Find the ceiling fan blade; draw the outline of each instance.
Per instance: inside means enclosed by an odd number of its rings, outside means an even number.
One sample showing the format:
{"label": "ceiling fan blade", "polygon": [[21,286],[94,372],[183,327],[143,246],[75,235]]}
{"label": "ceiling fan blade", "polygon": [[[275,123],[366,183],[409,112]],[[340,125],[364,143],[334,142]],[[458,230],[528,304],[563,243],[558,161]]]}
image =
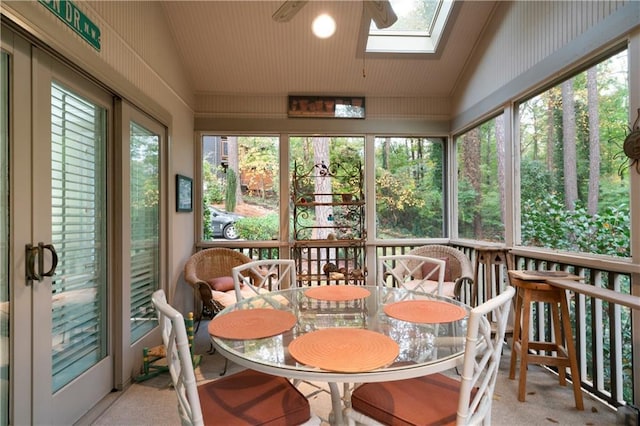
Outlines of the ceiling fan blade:
{"label": "ceiling fan blade", "polygon": [[309,0],[286,0],[280,7],[271,17],[277,22],[287,22],[291,20],[298,12]]}
{"label": "ceiling fan blade", "polygon": [[382,29],[387,28],[394,24],[397,20],[397,17],[391,6],[390,2],[387,0],[364,0],[364,4],[373,21],[378,29]]}

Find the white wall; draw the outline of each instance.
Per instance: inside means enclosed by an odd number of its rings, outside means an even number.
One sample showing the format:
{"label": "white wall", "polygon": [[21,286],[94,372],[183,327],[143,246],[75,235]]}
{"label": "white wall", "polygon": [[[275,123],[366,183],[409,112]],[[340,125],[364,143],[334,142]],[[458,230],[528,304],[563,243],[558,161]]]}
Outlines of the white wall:
{"label": "white wall", "polygon": [[[251,96],[200,94],[196,95],[196,107],[197,115],[201,117],[219,118],[234,118],[283,119],[287,117],[287,96]],[[367,121],[384,120],[432,120],[436,121],[449,119],[451,105],[450,98],[446,97],[379,97],[367,96],[366,101],[366,109]]]}

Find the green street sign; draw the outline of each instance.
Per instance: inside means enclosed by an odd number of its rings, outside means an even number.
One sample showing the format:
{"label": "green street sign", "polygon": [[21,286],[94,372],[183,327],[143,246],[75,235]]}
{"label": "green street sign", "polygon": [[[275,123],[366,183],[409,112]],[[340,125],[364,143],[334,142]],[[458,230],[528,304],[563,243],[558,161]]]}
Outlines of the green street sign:
{"label": "green street sign", "polygon": [[43,5],[78,34],[87,42],[98,51],[100,51],[100,28],[94,23],[73,3],[69,0],[38,0]]}

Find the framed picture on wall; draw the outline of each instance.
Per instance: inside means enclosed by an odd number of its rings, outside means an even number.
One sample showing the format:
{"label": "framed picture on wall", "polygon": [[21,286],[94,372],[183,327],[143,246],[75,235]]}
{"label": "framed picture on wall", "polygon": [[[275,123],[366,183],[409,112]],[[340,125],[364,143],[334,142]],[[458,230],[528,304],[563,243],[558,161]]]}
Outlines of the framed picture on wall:
{"label": "framed picture on wall", "polygon": [[193,182],[191,178],[178,174],[176,174],[176,212],[191,212],[193,209]]}
{"label": "framed picture on wall", "polygon": [[288,117],[305,118],[348,118],[365,119],[365,98],[361,96],[312,96],[290,95],[288,98]]}

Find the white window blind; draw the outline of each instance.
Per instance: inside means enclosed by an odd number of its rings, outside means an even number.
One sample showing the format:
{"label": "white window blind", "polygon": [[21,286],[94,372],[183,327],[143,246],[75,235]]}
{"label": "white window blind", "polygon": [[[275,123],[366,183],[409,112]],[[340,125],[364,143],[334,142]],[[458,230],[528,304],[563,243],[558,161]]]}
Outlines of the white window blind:
{"label": "white window blind", "polygon": [[130,203],[131,225],[130,257],[131,303],[131,342],[133,343],[157,325],[156,315],[151,303],[151,295],[159,286],[159,242],[160,224],[159,207],[160,185],[159,155],[160,141],[158,136],[136,123],[130,122]]}
{"label": "white window blind", "polygon": [[59,261],[52,285],[52,360],[53,392],[59,389],[105,357],[107,353],[106,266],[107,247],[106,232],[105,159],[106,111],[55,83],[51,84],[51,141],[52,241],[58,253]]}

